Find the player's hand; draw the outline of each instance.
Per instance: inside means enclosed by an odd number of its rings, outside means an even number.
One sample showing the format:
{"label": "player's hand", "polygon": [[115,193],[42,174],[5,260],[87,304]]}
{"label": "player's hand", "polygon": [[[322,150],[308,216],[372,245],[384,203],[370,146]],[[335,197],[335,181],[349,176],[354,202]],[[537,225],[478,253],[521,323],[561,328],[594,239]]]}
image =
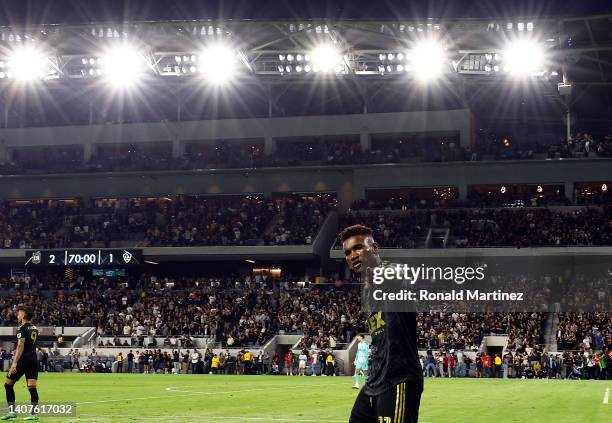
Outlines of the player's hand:
{"label": "player's hand", "polygon": [[8,373],[9,375],[9,376],[17,372],[17,368],[16,364],[13,364],[9,369]]}

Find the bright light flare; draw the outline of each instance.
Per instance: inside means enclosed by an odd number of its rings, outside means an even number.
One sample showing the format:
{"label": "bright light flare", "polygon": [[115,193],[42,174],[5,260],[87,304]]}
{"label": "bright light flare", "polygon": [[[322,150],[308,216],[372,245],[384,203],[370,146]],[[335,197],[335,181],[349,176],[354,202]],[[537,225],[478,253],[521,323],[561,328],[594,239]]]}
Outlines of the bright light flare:
{"label": "bright light flare", "polygon": [[417,43],[410,53],[409,56],[411,60],[411,67],[417,79],[426,82],[437,78],[444,70],[447,60],[445,49],[439,42],[432,40],[427,40]]}
{"label": "bright light flare", "polygon": [[517,40],[508,45],[503,54],[502,57],[504,71],[519,76],[527,76],[539,73],[543,71],[545,56],[544,50],[541,45],[536,42],[529,40]]}
{"label": "bright light flare", "polygon": [[238,56],[235,50],[229,46],[222,44],[217,44],[208,47],[203,50],[200,56],[200,69],[205,79],[214,84],[223,84],[229,82],[235,75],[237,71]]}
{"label": "bright light flare", "polygon": [[124,44],[115,47],[101,57],[102,71],[102,75],[113,85],[120,88],[128,87],[135,84],[141,79],[146,68],[146,58],[141,54],[137,48],[131,45]]}
{"label": "bright light flare", "polygon": [[24,47],[13,52],[8,59],[7,64],[8,71],[14,79],[25,82],[44,79],[49,74],[49,63],[44,54],[32,47]]}
{"label": "bright light flare", "polygon": [[310,54],[313,67],[313,69],[318,69],[319,71],[324,73],[334,71],[339,73],[343,68],[343,58],[339,50],[332,45],[325,44],[314,48]]}

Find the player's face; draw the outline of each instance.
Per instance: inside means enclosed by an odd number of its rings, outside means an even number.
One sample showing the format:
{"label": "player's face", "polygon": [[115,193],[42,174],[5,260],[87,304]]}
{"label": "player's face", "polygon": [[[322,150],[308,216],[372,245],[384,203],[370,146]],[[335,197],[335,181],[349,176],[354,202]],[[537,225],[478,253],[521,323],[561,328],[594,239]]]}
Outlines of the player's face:
{"label": "player's face", "polygon": [[378,246],[374,241],[372,237],[367,235],[355,235],[344,241],[343,246],[346,260],[351,269],[356,272],[361,272],[364,262],[369,263],[374,261],[374,256],[378,255]]}
{"label": "player's face", "polygon": [[21,310],[19,310],[17,314],[17,319],[19,324],[23,323],[24,316],[24,312]]}

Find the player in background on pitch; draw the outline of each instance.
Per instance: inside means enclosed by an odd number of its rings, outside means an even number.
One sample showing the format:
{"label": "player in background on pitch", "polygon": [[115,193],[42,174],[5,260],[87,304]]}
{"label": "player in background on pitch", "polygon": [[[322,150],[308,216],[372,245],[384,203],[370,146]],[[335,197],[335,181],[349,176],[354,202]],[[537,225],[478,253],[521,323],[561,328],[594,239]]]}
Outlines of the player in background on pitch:
{"label": "player in background on pitch", "polygon": [[[391,312],[371,311],[367,319],[371,341],[371,359],[368,378],[364,386],[359,392],[349,418],[349,423],[417,423],[421,396],[423,389],[423,374],[417,347],[417,333],[416,312]],[[366,270],[382,265],[389,265],[382,262],[379,253],[379,248],[373,238],[373,231],[364,225],[354,225],[346,228],[339,234],[345,255],[346,261],[352,270],[361,276],[362,289],[370,290],[373,284],[371,273]]]}
{"label": "player in background on pitch", "polygon": [[359,389],[360,385],[360,379],[362,376],[367,383],[368,377],[369,346],[362,334],[357,335],[358,345],[357,352],[354,363],[355,367],[355,372],[354,376],[355,380],[355,384],[353,385],[353,389]]}
{"label": "player in background on pitch", "polygon": [[32,413],[23,419],[27,421],[37,421],[38,417],[35,413],[34,409],[38,404],[39,398],[37,390],[38,367],[37,350],[36,346],[38,335],[38,329],[31,322],[33,316],[27,309],[20,307],[17,312],[17,316],[19,325],[17,329],[17,347],[13,363],[8,372],[4,387],[6,392],[6,398],[9,411],[7,414],[0,418],[0,420],[7,421],[15,420],[17,416],[14,411],[15,399],[14,385],[21,377],[25,375],[28,389],[30,393],[32,408]]}

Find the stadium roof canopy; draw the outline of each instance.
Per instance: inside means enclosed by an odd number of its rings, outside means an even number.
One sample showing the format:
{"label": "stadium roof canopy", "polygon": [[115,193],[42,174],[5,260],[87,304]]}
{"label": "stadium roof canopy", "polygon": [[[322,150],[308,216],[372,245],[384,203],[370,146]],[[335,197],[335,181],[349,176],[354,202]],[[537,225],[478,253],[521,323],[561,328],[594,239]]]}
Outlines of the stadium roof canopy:
{"label": "stadium roof canopy", "polygon": [[[417,69],[435,58],[430,57],[438,47],[444,59],[445,86],[454,91],[459,101],[471,107],[474,101],[489,102],[498,84],[512,84],[508,68],[526,68],[547,97],[581,116],[594,120],[612,119],[612,14],[582,17],[490,19],[340,20],[204,20],[139,22],[120,24],[41,25],[22,27],[0,27],[0,87],[12,84],[22,73],[35,79],[49,91],[68,89],[88,89],[108,73],[109,51],[122,45],[135,49],[114,57],[119,74],[131,71],[136,56],[142,59],[148,84],[153,87],[202,85],[201,72],[224,76],[228,50],[235,63],[235,78],[242,87],[251,84],[264,88],[271,109],[296,86],[341,81],[351,92],[360,94],[366,109],[369,97],[412,84]],[[529,53],[522,48],[511,57],[507,46],[523,41],[538,45],[539,50]],[[30,55],[15,58],[25,49]],[[419,55],[414,50],[427,42],[421,50]],[[538,68],[532,67],[531,61],[538,61]],[[269,87],[279,87],[275,95]]]}

